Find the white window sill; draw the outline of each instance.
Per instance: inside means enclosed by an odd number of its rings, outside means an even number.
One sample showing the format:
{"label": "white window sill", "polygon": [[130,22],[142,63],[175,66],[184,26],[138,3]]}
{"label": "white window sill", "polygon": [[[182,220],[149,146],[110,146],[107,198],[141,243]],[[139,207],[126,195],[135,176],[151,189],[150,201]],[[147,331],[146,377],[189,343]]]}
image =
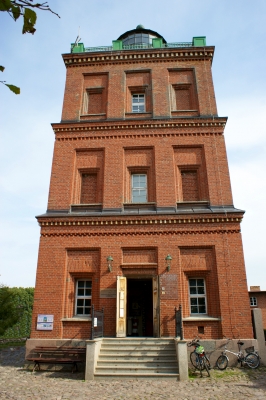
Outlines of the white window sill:
{"label": "white window sill", "polygon": [[61,321],[64,322],[87,322],[92,320],[91,316],[87,316],[89,317],[78,317],[66,318],[62,318]]}
{"label": "white window sill", "polygon": [[182,319],[182,321],[186,322],[203,321],[209,321],[207,322],[216,321],[220,321],[221,319],[222,318],[217,318],[206,316],[200,315],[198,316],[193,316],[187,317]]}

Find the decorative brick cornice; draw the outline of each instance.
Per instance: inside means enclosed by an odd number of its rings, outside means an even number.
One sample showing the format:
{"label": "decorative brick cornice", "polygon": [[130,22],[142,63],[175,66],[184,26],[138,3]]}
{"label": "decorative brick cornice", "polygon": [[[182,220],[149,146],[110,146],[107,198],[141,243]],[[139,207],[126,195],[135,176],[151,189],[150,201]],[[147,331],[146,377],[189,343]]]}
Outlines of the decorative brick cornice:
{"label": "decorative brick cornice", "polygon": [[218,224],[241,223],[243,217],[237,216],[228,217],[230,216],[218,217],[198,217],[182,218],[184,217],[176,218],[142,218],[144,219],[136,218],[118,218],[110,219],[112,218],[89,219],[85,217],[76,217],[70,216],[66,218],[71,218],[71,220],[67,220],[62,218],[54,217],[39,217],[38,219],[40,227],[55,227],[59,228],[72,227],[76,227],[76,228],[89,226],[90,227],[112,227],[123,226],[125,227],[134,225],[137,226],[160,226],[170,225],[181,226],[185,224],[195,225],[198,224],[210,225],[211,224]]}
{"label": "decorative brick cornice", "polygon": [[214,51],[214,46],[208,46],[203,49],[194,47],[184,48],[175,49],[177,48],[159,49],[150,49],[130,51],[113,51],[89,53],[77,53],[63,54],[63,57],[66,67],[77,67],[81,65],[99,65],[120,64],[149,63],[157,63],[171,61],[181,61],[194,60],[201,61],[208,60],[212,62]]}
{"label": "decorative brick cornice", "polygon": [[101,139],[104,137],[105,139],[126,138],[149,137],[158,137],[197,136],[203,136],[222,135],[228,118],[213,117],[208,119],[201,119],[190,121],[185,120],[159,121],[122,121],[116,122],[106,121],[99,123],[92,121],[86,123],[84,121],[69,123],[51,124],[56,135],[56,140],[74,140]]}
{"label": "decorative brick cornice", "polygon": [[181,235],[202,235],[213,234],[217,235],[217,234],[221,235],[226,234],[236,234],[240,233],[240,229],[216,229],[212,230],[186,230],[180,231],[176,230],[158,231],[142,231],[132,232],[128,231],[128,232],[124,231],[116,232],[118,231],[108,232],[104,231],[98,232],[56,232],[42,233],[40,237],[95,237],[118,236],[128,236],[132,237],[137,236],[158,236]]}

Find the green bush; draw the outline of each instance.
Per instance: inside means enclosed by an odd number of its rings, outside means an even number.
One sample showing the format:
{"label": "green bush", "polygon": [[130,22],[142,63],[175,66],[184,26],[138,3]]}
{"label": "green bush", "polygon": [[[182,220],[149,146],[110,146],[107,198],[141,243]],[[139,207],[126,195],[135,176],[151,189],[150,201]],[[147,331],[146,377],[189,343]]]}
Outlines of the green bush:
{"label": "green bush", "polygon": [[0,338],[12,338],[27,337],[30,335],[31,321],[33,302],[34,288],[16,288],[18,287],[11,288],[4,286],[0,286]]}

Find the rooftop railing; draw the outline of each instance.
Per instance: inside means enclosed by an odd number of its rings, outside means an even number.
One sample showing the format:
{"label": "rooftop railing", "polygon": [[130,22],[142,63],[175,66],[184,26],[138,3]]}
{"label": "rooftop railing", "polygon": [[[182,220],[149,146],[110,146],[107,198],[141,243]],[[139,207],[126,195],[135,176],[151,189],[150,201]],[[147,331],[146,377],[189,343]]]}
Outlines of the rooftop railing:
{"label": "rooftop railing", "polygon": [[96,52],[116,51],[127,50],[155,49],[178,48],[195,47],[199,47],[206,46],[206,37],[193,37],[193,42],[181,42],[167,43],[163,43],[162,39],[158,38],[153,39],[152,44],[146,43],[141,44],[123,45],[122,40],[114,40],[111,46],[86,47],[85,48],[83,43],[71,44],[71,53]]}

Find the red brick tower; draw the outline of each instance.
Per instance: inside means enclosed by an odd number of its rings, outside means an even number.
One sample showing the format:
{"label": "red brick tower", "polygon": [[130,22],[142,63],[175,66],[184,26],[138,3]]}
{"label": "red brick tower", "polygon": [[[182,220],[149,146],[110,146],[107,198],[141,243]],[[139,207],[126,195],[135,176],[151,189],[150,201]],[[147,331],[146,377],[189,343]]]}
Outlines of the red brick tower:
{"label": "red brick tower", "polygon": [[[104,335],[121,337],[133,335],[162,337],[175,336],[175,307],[182,305],[184,338],[190,338],[200,333],[203,339],[218,339],[224,336],[248,338],[253,337],[240,228],[243,212],[233,207],[224,136],[227,117],[218,117],[211,71],[214,47],[206,45],[204,37],[194,37],[192,43],[167,43],[159,33],[139,27],[120,36],[110,47],[84,48],[83,44],[73,45],[71,53],[63,55],[67,75],[61,123],[52,124],[55,135],[55,143],[47,213],[37,218],[41,228],[41,234],[31,338],[36,339],[89,339],[91,326],[91,304],[97,309],[104,308],[105,322]],[[42,323],[36,328],[37,317],[39,315],[52,315],[53,323],[49,326]]]}

